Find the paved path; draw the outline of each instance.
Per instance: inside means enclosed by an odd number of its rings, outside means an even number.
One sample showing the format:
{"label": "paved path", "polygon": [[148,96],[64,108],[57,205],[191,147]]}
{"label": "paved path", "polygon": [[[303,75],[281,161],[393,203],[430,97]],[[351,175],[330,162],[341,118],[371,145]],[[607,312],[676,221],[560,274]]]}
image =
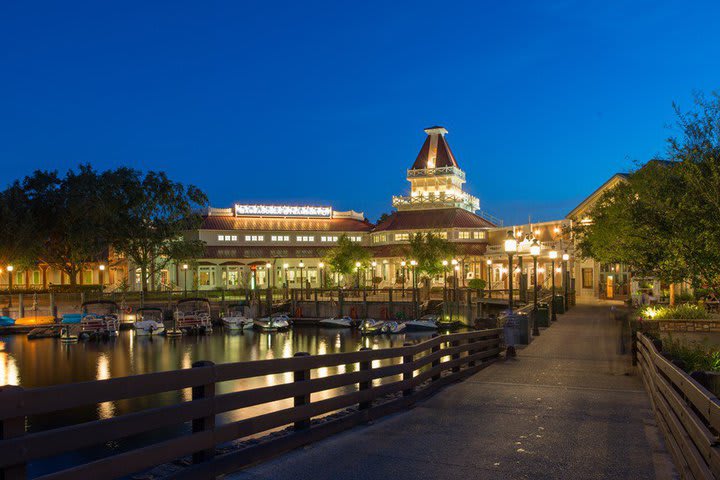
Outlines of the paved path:
{"label": "paved path", "polygon": [[374,479],[410,480],[427,479],[636,479],[673,478],[671,463],[663,448],[641,380],[634,374],[627,355],[619,355],[619,328],[610,315],[610,303],[577,305],[529,346],[521,351],[517,359],[498,363],[418,404],[414,409],[381,420],[372,425],[359,427],[227,477],[236,480],[271,479],[275,480]]}

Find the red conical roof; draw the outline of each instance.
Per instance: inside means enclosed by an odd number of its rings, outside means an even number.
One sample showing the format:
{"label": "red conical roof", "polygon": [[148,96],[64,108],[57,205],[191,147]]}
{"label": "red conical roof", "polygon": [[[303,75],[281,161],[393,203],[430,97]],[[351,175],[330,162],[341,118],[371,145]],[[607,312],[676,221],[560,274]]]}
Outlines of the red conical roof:
{"label": "red conical roof", "polygon": [[428,160],[434,153],[435,159],[435,163],[434,168],[449,167],[458,167],[457,162],[444,136],[447,131],[444,127],[431,127],[424,130],[428,135],[424,142],[418,155],[411,169],[415,170],[428,168]]}

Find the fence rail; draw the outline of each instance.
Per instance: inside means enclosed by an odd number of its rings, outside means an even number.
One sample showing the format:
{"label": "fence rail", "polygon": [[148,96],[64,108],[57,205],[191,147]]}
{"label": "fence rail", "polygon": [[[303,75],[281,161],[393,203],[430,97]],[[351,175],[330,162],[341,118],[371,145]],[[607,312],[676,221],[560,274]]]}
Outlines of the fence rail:
{"label": "fence rail", "polygon": [[[418,344],[406,344],[402,347],[323,355],[297,354],[290,358],[222,364],[201,361],[186,369],[31,389],[14,386],[0,387],[0,472],[5,480],[26,478],[27,463],[180,424],[192,424],[190,432],[125,452],[73,466],[38,477],[47,480],[86,478],[117,478],[140,472],[158,465],[191,456],[193,463],[172,478],[210,478],[302,445],[405,407],[445,385],[484,368],[499,357],[501,344],[500,329],[490,329],[438,336]],[[142,410],[115,417],[36,432],[25,432],[27,417],[96,404],[183,390],[192,389],[192,399],[160,407]],[[215,387],[220,382],[292,372],[291,382],[218,394]],[[215,456],[216,447],[222,443],[255,435],[289,425],[293,426],[294,432],[234,452]],[[294,406],[223,424],[216,421],[218,415],[240,409],[292,398]],[[312,375],[314,370],[345,365],[343,372],[326,376]],[[311,420],[348,407],[352,409],[344,415],[319,423]],[[311,394],[341,388],[335,396],[315,401]]]}
{"label": "fence rail", "polygon": [[653,341],[641,332],[637,332],[635,349],[637,354],[637,361],[647,391],[650,397],[654,412],[665,438],[667,446],[683,479],[720,479],[720,448],[718,444],[720,429],[720,400],[696,381],[662,355],[660,341]]}

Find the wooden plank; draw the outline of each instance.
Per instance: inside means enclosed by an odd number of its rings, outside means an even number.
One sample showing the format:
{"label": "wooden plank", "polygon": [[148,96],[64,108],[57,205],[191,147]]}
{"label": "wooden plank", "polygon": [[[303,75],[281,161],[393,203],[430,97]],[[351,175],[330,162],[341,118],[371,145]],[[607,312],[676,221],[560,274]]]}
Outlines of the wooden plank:
{"label": "wooden plank", "polygon": [[12,465],[19,459],[29,461],[83,448],[140,433],[193,420],[207,414],[212,408],[212,399],[208,399],[139,411],[107,419],[88,422],[29,434],[23,438],[18,438],[0,441],[0,466]]}
{"label": "wooden plank", "polygon": [[204,384],[211,380],[212,370],[208,368],[196,368],[146,374],[102,380],[65,384],[25,390],[22,407],[4,403],[0,404],[0,419],[11,418],[19,414],[32,415],[47,413],[88,405],[178,390]]}
{"label": "wooden plank", "polygon": [[207,431],[199,433],[186,435],[105,458],[35,478],[38,480],[51,480],[106,479],[118,478],[189,455],[196,451],[215,447],[215,443],[212,432]]}

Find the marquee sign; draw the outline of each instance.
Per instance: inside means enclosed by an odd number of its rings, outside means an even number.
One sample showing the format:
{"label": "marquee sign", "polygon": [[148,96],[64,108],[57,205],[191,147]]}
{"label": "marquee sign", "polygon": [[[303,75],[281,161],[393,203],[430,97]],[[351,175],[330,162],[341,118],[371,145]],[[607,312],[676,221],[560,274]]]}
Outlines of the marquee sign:
{"label": "marquee sign", "polygon": [[285,217],[310,217],[331,218],[332,214],[332,207],[302,206],[274,205],[249,205],[235,204],[235,216],[262,216]]}

